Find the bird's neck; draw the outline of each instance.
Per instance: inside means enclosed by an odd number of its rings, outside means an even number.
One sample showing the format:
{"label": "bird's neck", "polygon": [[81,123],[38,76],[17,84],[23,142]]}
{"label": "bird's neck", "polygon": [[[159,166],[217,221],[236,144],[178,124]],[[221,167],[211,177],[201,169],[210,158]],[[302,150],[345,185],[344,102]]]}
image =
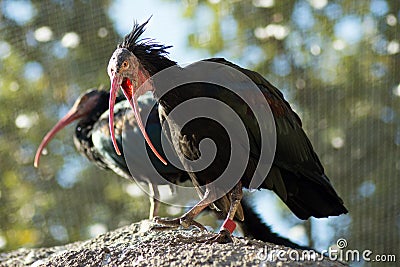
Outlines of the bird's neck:
{"label": "bird's neck", "polygon": [[139,60],[144,68],[145,69],[147,70],[150,75],[151,76],[152,76],[161,71],[170,67],[177,65],[177,63],[171,60],[166,57],[162,56],[154,58],[146,58],[146,60]]}
{"label": "bird's neck", "polygon": [[[177,66],[176,62],[171,60],[164,56],[150,57],[146,58],[146,60],[142,59],[138,56],[139,61],[141,64],[140,68],[146,70],[142,72],[146,78],[155,76],[158,73],[171,67]],[[153,94],[158,103],[161,97],[159,96],[163,95],[162,99],[168,99],[168,103],[172,104],[174,101],[172,100],[177,98],[172,94],[165,95],[160,91],[160,87],[158,91],[156,85],[153,91]],[[159,102],[163,104],[164,101]],[[171,100],[168,98],[172,98]]]}
{"label": "bird's neck", "polygon": [[[81,119],[78,123],[75,130],[75,137],[79,140],[83,140],[88,142],[91,144],[92,131],[94,126],[104,112],[108,110],[108,108],[109,92],[104,91],[101,95],[100,99],[94,109],[86,116]],[[116,103],[119,102],[124,99],[123,95],[117,97],[116,102]]]}

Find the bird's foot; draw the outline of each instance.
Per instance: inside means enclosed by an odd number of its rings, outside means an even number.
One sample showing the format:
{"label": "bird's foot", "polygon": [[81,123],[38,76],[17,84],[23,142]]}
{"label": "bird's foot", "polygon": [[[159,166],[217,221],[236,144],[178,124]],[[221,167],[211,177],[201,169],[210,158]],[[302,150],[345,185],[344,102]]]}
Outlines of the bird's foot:
{"label": "bird's foot", "polygon": [[229,243],[233,243],[233,240],[231,234],[228,230],[224,229],[221,229],[219,233],[210,238],[197,241],[199,243],[211,244],[216,243],[224,244]]}
{"label": "bird's foot", "polygon": [[161,218],[157,216],[153,218],[153,222],[154,222],[159,225],[154,225],[151,230],[155,230],[159,231],[175,229],[179,227],[180,225],[179,217],[175,219]]}
{"label": "bird's foot", "polygon": [[177,228],[181,226],[185,228],[189,228],[190,226],[194,226],[200,230],[204,230],[205,232],[206,228],[203,225],[192,219],[184,215],[184,216],[178,218],[172,219],[166,218],[154,217],[153,221],[156,223],[162,225],[160,226],[155,226],[155,228],[159,230],[172,229]]}

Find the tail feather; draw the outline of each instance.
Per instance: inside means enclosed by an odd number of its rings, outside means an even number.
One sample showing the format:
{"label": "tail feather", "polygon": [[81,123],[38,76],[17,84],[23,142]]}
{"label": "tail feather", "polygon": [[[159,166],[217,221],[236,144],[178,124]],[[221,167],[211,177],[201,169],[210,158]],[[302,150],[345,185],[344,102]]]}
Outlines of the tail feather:
{"label": "tail feather", "polygon": [[331,216],[335,216],[349,212],[344,206],[341,198],[337,194],[330,183],[328,178],[323,173],[322,175],[324,179],[320,179],[320,181],[327,181],[323,183],[315,183],[312,179],[308,179],[308,177],[304,177],[300,174],[294,174],[291,172],[280,168],[280,174],[285,185],[286,196],[283,196],[277,192],[280,197],[294,214],[301,219],[307,219],[312,216],[317,218],[321,218]]}

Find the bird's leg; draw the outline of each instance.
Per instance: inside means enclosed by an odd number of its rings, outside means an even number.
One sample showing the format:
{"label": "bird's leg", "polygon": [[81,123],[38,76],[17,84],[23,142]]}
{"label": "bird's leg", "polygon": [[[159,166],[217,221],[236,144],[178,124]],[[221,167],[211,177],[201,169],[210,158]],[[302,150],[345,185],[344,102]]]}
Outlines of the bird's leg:
{"label": "bird's leg", "polygon": [[222,243],[226,243],[233,242],[231,235],[235,229],[236,228],[236,224],[233,220],[235,216],[236,211],[240,204],[240,202],[243,196],[242,187],[242,185],[240,181],[239,181],[237,185],[231,190],[230,195],[231,202],[229,211],[227,215],[226,219],[221,227],[219,232],[216,236],[206,240],[203,240],[207,243],[215,243],[213,242]]}
{"label": "bird's leg", "polygon": [[160,194],[158,188],[158,186],[150,182],[149,182],[148,186],[149,186],[150,195],[149,200],[150,198],[150,207],[149,220],[151,220],[157,215],[159,208],[160,204],[159,197],[160,199]]}
{"label": "bird's leg", "polygon": [[206,187],[206,190],[204,195],[202,199],[193,207],[187,212],[180,217],[179,218],[171,219],[159,218],[155,218],[155,222],[159,224],[173,228],[181,226],[187,228],[193,225],[201,230],[206,230],[204,226],[201,224],[195,221],[194,218],[205,208],[212,202],[212,197],[213,195],[208,187]]}

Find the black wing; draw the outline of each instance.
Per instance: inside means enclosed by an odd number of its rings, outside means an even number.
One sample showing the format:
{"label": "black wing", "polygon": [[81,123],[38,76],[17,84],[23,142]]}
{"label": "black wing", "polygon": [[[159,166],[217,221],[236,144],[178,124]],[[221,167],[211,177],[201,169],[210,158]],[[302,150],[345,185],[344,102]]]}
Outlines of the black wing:
{"label": "black wing", "polygon": [[[301,121],[297,114],[293,111],[289,104],[284,98],[282,93],[259,74],[255,72],[241,68],[223,59],[212,59],[212,61],[231,66],[239,70],[250,78],[261,90],[270,106],[275,120],[277,139],[276,152],[273,166],[267,178],[264,182],[263,187],[273,190],[288,206],[299,218],[306,219],[311,216],[318,217],[324,217],[347,213],[347,209],[343,205],[342,199],[338,196],[328,178],[325,174],[323,167],[308,138],[302,127]],[[257,137],[257,132],[253,134]],[[255,150],[251,153],[257,153]]]}

